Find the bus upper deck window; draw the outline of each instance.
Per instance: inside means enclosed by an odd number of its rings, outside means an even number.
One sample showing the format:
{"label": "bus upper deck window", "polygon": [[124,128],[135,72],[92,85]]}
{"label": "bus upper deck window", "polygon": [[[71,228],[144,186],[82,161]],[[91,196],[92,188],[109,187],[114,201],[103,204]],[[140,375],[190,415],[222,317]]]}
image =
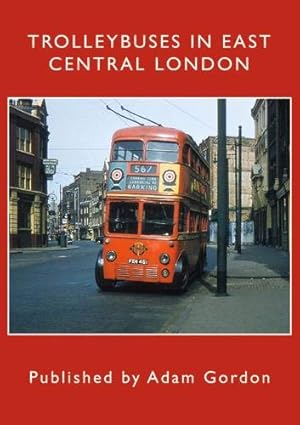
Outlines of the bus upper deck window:
{"label": "bus upper deck window", "polygon": [[171,162],[177,162],[178,158],[178,144],[174,142],[156,141],[149,141],[147,144],[146,156],[146,160],[152,161]]}
{"label": "bus upper deck window", "polygon": [[143,159],[143,143],[142,141],[134,140],[123,140],[121,141],[116,141],[114,144],[112,156],[112,160],[127,161],[139,161]]}

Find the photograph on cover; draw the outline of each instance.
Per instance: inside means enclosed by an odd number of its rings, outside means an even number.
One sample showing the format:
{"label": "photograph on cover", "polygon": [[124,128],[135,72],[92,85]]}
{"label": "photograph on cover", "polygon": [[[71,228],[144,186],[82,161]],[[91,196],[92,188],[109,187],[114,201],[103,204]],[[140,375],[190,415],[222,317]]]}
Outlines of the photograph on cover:
{"label": "photograph on cover", "polygon": [[99,335],[233,335],[291,335],[290,231],[291,227],[290,164],[291,98],[175,98],[50,98],[8,98],[8,174],[9,188],[8,211],[9,231],[8,334],[13,335]]}

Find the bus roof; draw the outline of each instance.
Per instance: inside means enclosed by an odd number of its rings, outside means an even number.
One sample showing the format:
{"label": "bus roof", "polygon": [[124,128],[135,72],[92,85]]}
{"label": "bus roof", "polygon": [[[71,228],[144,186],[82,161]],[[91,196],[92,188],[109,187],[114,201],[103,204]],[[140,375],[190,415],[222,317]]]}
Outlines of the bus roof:
{"label": "bus roof", "polygon": [[113,134],[112,141],[115,141],[119,139],[145,139],[143,138],[152,139],[158,139],[175,140],[181,143],[188,141],[190,145],[200,156],[202,160],[208,168],[208,164],[207,162],[200,152],[196,142],[191,136],[183,131],[174,128],[158,126],[140,126],[136,126],[124,128],[118,130]]}
{"label": "bus roof", "polygon": [[164,138],[180,140],[193,139],[184,132],[174,128],[170,128],[158,126],[136,126],[134,127],[130,127],[117,130],[113,135],[113,140],[121,138]]}

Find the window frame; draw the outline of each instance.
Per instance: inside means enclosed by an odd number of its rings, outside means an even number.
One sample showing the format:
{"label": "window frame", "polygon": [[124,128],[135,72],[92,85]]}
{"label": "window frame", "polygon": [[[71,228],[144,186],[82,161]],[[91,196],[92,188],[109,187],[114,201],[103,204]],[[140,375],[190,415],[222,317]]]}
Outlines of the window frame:
{"label": "window frame", "polygon": [[[162,162],[168,162],[175,163],[179,161],[179,143],[176,141],[161,140],[155,139],[150,139],[146,141],[145,152],[145,161]],[[176,150],[168,149],[159,149],[155,148],[149,149],[149,145],[153,144],[155,143],[160,145],[164,145],[165,147],[170,146],[176,146]],[[165,156],[164,157],[152,158],[148,158],[148,156],[151,151],[151,153],[158,152],[156,153],[161,153]],[[166,160],[167,154],[171,154],[176,155],[176,158],[167,158]]]}
{"label": "window frame", "polygon": [[[133,161],[143,161],[144,159],[144,143],[142,140],[136,139],[128,140],[130,139],[120,139],[122,140],[118,140],[114,141],[112,152],[112,156],[111,160],[114,161],[124,161],[128,162]],[[140,145],[141,149],[136,149],[132,150],[121,146],[122,143],[129,144],[136,143]],[[134,158],[135,152],[139,152],[142,154],[141,155]],[[120,152],[120,148],[123,148],[124,153],[121,157]],[[130,152],[131,154],[131,158],[128,158],[128,153]]]}
{"label": "window frame", "polygon": [[[173,236],[174,232],[175,220],[174,221],[175,213],[175,205],[172,203],[168,203],[166,202],[162,203],[144,202],[142,205],[142,216],[141,231],[141,235],[146,236]],[[160,211],[157,207],[166,207],[170,210],[165,218],[162,218]],[[158,217],[146,217],[146,208],[150,210],[152,207]],[[164,227],[165,225],[165,231],[163,231]],[[145,229],[147,225],[147,230]]]}

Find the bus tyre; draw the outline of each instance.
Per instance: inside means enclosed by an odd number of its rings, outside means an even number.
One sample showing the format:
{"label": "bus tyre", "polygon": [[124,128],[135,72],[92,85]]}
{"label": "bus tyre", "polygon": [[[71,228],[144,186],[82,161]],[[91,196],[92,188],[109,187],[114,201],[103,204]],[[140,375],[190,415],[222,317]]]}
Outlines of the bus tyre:
{"label": "bus tyre", "polygon": [[173,288],[176,292],[184,292],[187,290],[187,286],[189,282],[190,276],[189,264],[185,255],[182,255],[176,264],[175,269],[175,275],[174,279]]}
{"label": "bus tyre", "polygon": [[189,269],[188,264],[187,264],[182,273],[182,278],[179,289],[184,292],[185,291],[187,290],[187,286],[189,281]]}
{"label": "bus tyre", "polygon": [[97,256],[95,267],[95,279],[98,286],[102,291],[107,291],[112,290],[115,286],[115,281],[111,280],[104,279],[103,260],[103,248],[101,247]]}
{"label": "bus tyre", "polygon": [[99,288],[103,291],[103,292],[113,290],[115,286],[115,282],[111,280],[103,280],[98,283]]}

